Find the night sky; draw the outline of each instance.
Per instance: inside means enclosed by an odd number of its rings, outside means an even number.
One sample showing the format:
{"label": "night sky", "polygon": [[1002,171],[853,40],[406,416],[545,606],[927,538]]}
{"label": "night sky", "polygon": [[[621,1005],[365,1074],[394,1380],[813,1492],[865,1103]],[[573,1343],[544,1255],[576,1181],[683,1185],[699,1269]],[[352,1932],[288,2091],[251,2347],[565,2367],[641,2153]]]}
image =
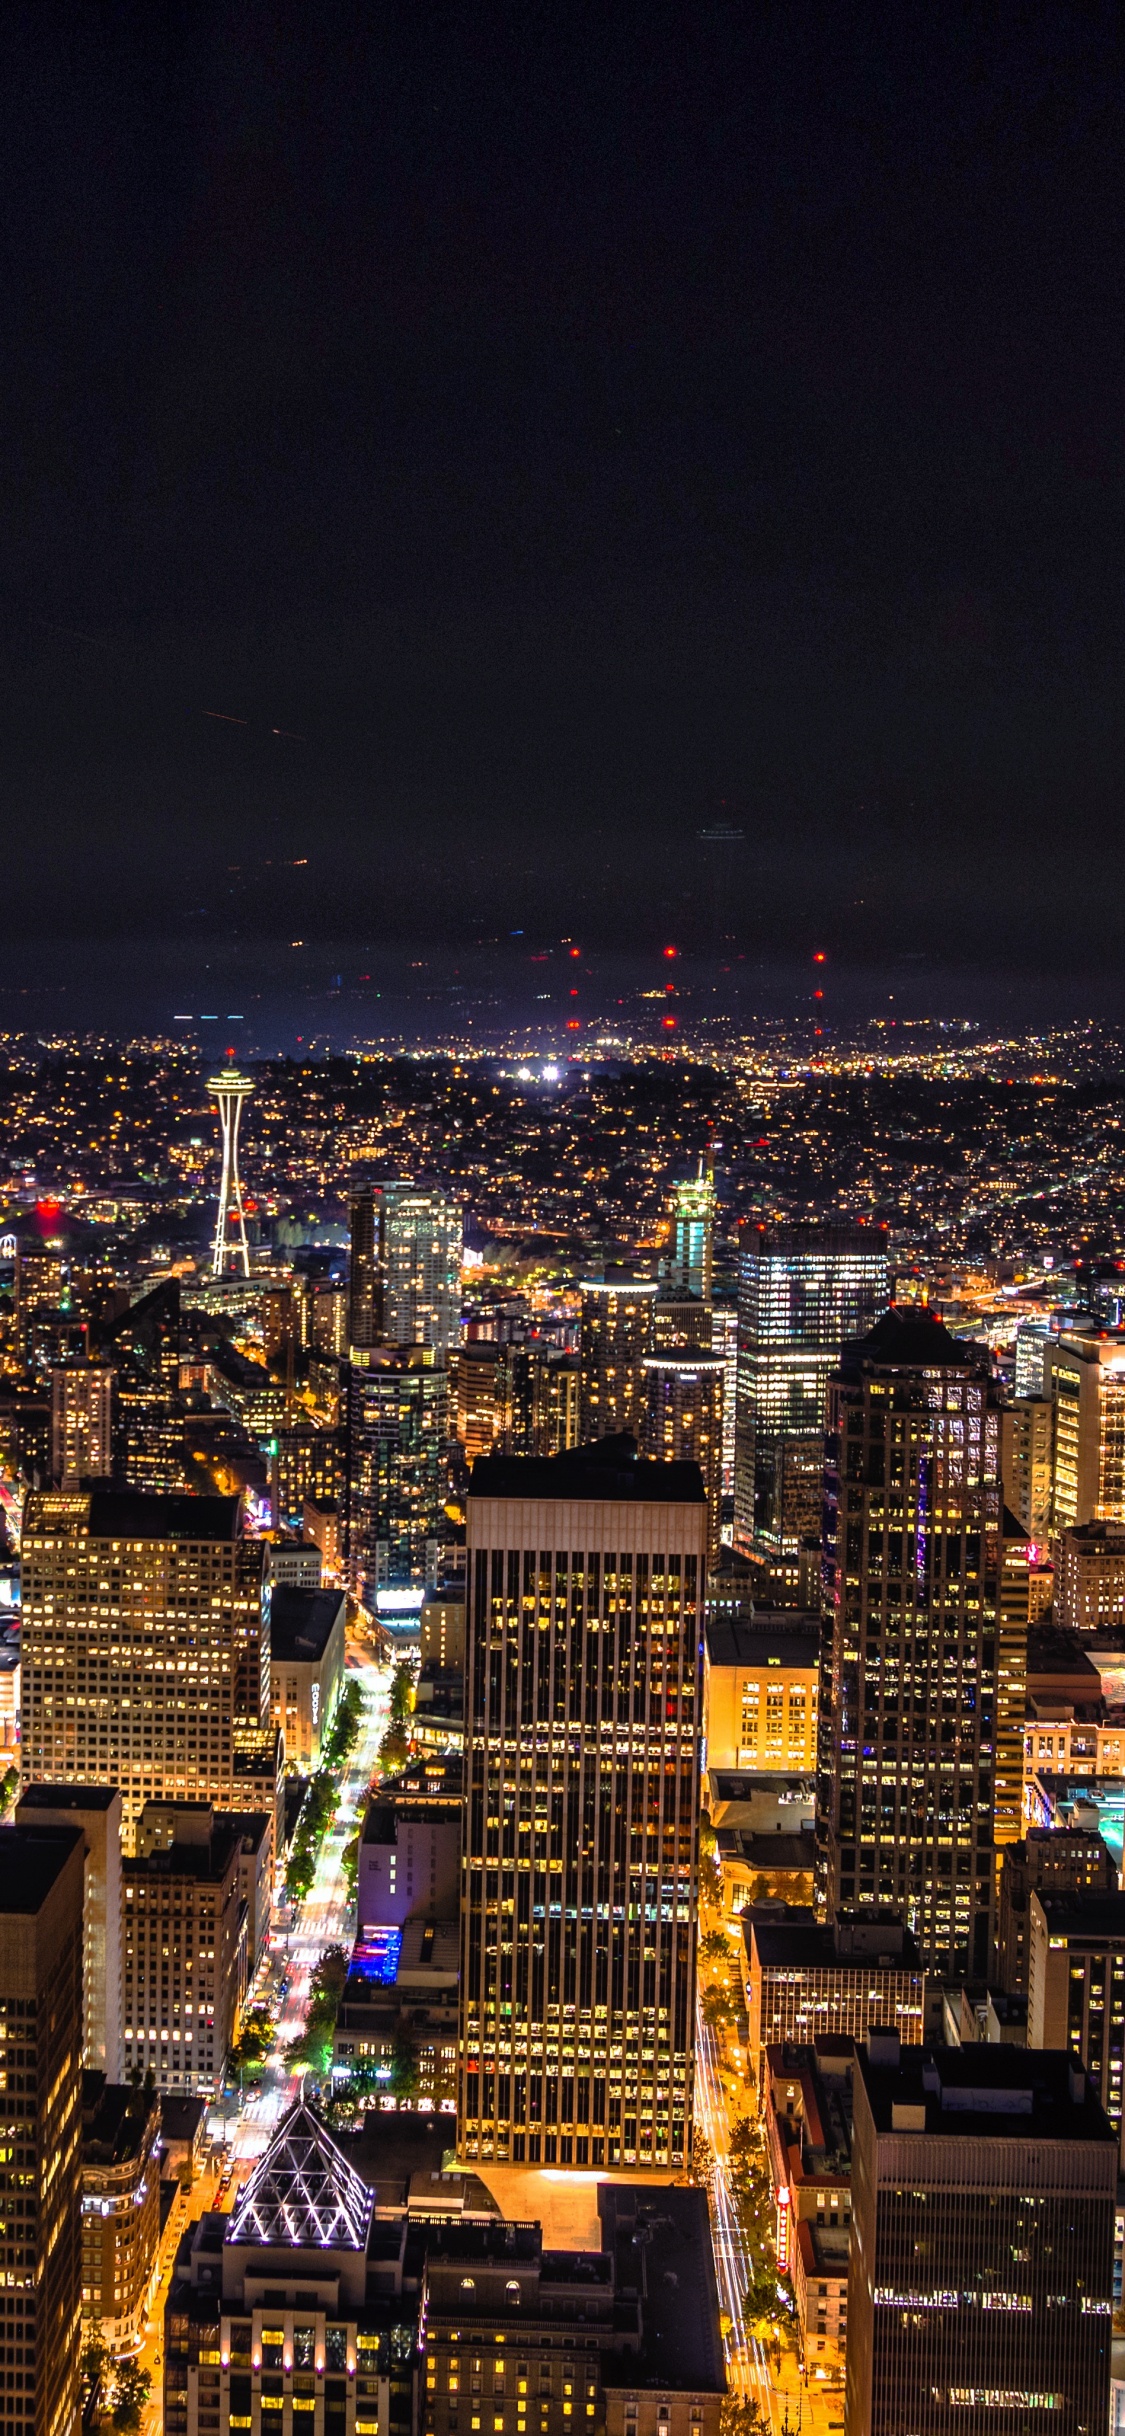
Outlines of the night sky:
{"label": "night sky", "polygon": [[[687,951],[806,962],[822,946],[838,974],[915,968],[1035,982],[1119,974],[1125,686],[1122,18],[1115,8],[471,5],[79,7],[37,1],[1,26],[0,747],[8,977],[76,973],[107,957],[135,976],[219,961],[286,980],[290,958],[448,957],[489,936],[645,955],[671,934]],[[728,821],[742,844],[709,848],[698,832]]]}

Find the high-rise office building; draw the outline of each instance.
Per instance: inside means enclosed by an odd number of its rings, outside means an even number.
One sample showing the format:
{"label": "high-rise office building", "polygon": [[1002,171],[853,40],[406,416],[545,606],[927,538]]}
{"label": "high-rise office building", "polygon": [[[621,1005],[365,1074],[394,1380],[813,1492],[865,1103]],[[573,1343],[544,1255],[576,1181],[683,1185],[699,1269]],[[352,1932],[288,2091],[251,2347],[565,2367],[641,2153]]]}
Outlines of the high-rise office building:
{"label": "high-rise office building", "polygon": [[1047,1397],[1020,1398],[1003,1410],[1001,1465],[1005,1502],[1032,1541],[1044,1547],[1050,1535],[1053,1485],[1053,1405]]}
{"label": "high-rise office building", "polygon": [[349,1221],[348,1317],[347,1332],[349,1346],[366,1350],[380,1342],[383,1332],[382,1214],[382,1196],[369,1188],[355,1196],[350,1204]]}
{"label": "high-rise office building", "polygon": [[1034,1617],[1034,1568],[1039,1549],[1006,1506],[1002,1510],[999,1550],[998,1612],[994,1784],[994,1837],[997,1853],[1023,1835],[1024,1750],[1027,1712],[1028,1637]]}
{"label": "high-rise office building", "polygon": [[1032,1894],[1070,1892],[1118,1893],[1118,1872],[1111,1853],[1100,1834],[1091,1828],[1030,1828],[1023,1840],[1005,1847],[1001,1861],[997,1943],[1000,1988],[1011,1994],[1028,1996],[1030,1957],[1030,1907]]}
{"label": "high-rise office building", "polygon": [[757,1535],[792,1545],[807,1534],[810,1515],[819,1528],[819,1486],[828,1381],[844,1343],[865,1334],[886,1306],[888,1274],[885,1228],[804,1223],[773,1227],[747,1220],[740,1229],[734,1524],[736,1545],[748,1551]]}
{"label": "high-rise office building", "polygon": [[1045,2425],[1074,2436],[1094,2436],[1108,2425],[1117,2142],[1087,2077],[1066,2053],[1034,2053],[1005,2044],[901,2049],[891,2033],[875,2034],[859,2054],[853,2078],[852,2217],[844,2423],[849,2436],[949,2436],[968,2427],[996,2432]]}
{"label": "high-rise office building", "polygon": [[1054,1545],[1054,1616],[1063,1629],[1089,1634],[1120,1627],[1125,1620],[1125,1522],[1093,1522],[1063,1530]]}
{"label": "high-rise office building", "polygon": [[253,1788],[271,1773],[269,1608],[263,1602],[264,1543],[239,1537],[239,1499],[97,1490],[88,1493],[38,1492],[26,1501],[23,1534],[23,1768],[25,1781],[121,1787],[126,1848],[143,1803],[155,1796],[205,1798],[226,1809],[250,1807]]}
{"label": "high-rise office building", "polygon": [[3,2040],[5,2137],[0,2149],[0,2307],[10,2364],[0,2385],[0,2436],[74,2436],[80,2421],[79,2375],[82,2298],[80,2187],[82,2112],[83,1835],[77,1826],[0,1826],[0,2030]]}
{"label": "high-rise office building", "polygon": [[737,1307],[734,1302],[717,1301],[711,1305],[710,1351],[724,1363],[723,1445],[723,1494],[726,1501],[733,1498],[735,1470],[738,1322]]}
{"label": "high-rise office building", "polygon": [[831,1914],[855,1903],[887,1907],[911,1926],[928,1968],[965,1974],[987,1972],[991,1940],[1000,1540],[999,1411],[985,1350],[956,1341],[932,1315],[888,1312],[864,1340],[847,1348],[831,1385],[825,1503],[826,1603],[821,1683],[818,1836],[822,1896]]}
{"label": "high-rise office building", "polygon": [[242,1821],[218,1816],[205,1801],[145,1807],[137,1824],[136,1854],[126,1862],[123,1875],[122,2000],[123,2050],[127,2072],[152,2073],[157,2087],[208,2096],[221,2089],[225,2064],[252,1964],[249,1948],[250,1926],[241,1901]]}
{"label": "high-rise office building", "polygon": [[1125,1522],[1125,1331],[1091,1328],[1071,1331],[1049,1344],[1044,1359],[1045,1393],[1052,1407],[1052,1527],[1056,1533],[1094,1521]]}
{"label": "high-rise office building", "polygon": [[461,1207],[448,1192],[438,1187],[392,1181],[381,1188],[381,1214],[383,1303],[382,1336],[390,1345],[428,1345],[442,1359],[457,1351],[460,1336],[463,1223]]}
{"label": "high-rise office building", "polygon": [[672,1237],[666,1265],[667,1283],[673,1294],[696,1297],[706,1303],[711,1299],[714,1225],[716,1198],[713,1170],[701,1157],[696,1177],[676,1183],[672,1196]]}
{"label": "high-rise office building", "polygon": [[699,1660],[707,1543],[707,1507],[698,1465],[638,1461],[632,1441],[603,1441],[550,1460],[488,1458],[477,1466],[468,1503],[467,1815],[462,1912],[460,2136],[466,2158],[577,2166],[684,2165],[691,2153],[700,1710]]}
{"label": "high-rise office building", "polygon": [[50,1825],[79,1827],[86,1839],[83,1920],[83,2066],[103,2073],[111,2084],[121,2078],[120,2008],[121,2000],[121,1794],[111,1785],[57,1785],[34,1783],[26,1786],[15,1811],[16,1823],[33,1828]]}
{"label": "high-rise office building", "polygon": [[699,1463],[707,1498],[709,1566],[717,1559],[720,1543],[722,1492],[722,1437],[724,1370],[721,1360],[691,1353],[654,1356],[645,1360],[646,1402],[642,1438],[644,1454],[663,1462],[693,1460]]}
{"label": "high-rise office building", "polygon": [[51,1472],[59,1487],[76,1487],[84,1481],[109,1480],[113,1467],[113,1369],[108,1364],[86,1363],[57,1364],[51,1371]]}
{"label": "high-rise office building", "polygon": [[628,1431],[640,1436],[646,1407],[644,1360],[652,1352],[653,1306],[657,1290],[654,1281],[626,1280],[585,1281],[581,1284],[579,1426],[582,1443]]}
{"label": "high-rise office building", "polygon": [[378,1587],[437,1579],[446,1487],[447,1375],[427,1345],[396,1347],[387,1346],[356,1355],[348,1367],[345,1529],[347,1573],[356,1594],[372,1602]]}
{"label": "high-rise office building", "polygon": [[1066,2049],[1081,2062],[1120,2140],[1125,2129],[1125,1895],[1118,1891],[1042,1889],[1030,1892],[1028,1922],[1028,2000],[1027,2043],[1030,2048]]}

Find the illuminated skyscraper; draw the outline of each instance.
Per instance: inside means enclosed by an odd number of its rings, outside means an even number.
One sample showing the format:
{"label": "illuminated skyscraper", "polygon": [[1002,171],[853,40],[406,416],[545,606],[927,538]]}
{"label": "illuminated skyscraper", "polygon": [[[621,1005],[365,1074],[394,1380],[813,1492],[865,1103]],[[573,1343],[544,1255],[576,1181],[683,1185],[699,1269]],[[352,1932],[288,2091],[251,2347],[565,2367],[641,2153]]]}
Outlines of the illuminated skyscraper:
{"label": "illuminated skyscraper", "polygon": [[713,1242],[716,1195],[712,1169],[700,1158],[697,1177],[676,1184],[672,1197],[673,1235],[667,1265],[667,1286],[674,1293],[697,1296],[706,1304],[711,1299]]}
{"label": "illuminated skyscraper", "polygon": [[390,1345],[428,1345],[443,1359],[458,1348],[460,1333],[460,1281],[463,1235],[462,1211],[458,1203],[440,1187],[393,1182],[381,1187],[382,1223],[383,1337]]}
{"label": "illuminated skyscraper", "polygon": [[445,1369],[426,1345],[375,1348],[364,1354],[356,1353],[348,1367],[345,1514],[347,1572],[355,1593],[372,1605],[379,1586],[434,1581],[438,1571],[446,1490],[447,1382]]}
{"label": "illuminated skyscraper", "polygon": [[82,2336],[81,2214],[83,1896],[84,1840],[80,1827],[23,1825],[0,1827],[0,2028],[3,2034],[6,2139],[0,2146],[0,2265],[5,2339],[19,2365],[0,2388],[0,2436],[74,2436],[80,2425],[79,2365]]}
{"label": "illuminated skyscraper", "polygon": [[891,1311],[861,1343],[847,1347],[831,1384],[825,1514],[826,1605],[821,1679],[817,1819],[821,1891],[830,1916],[856,1904],[885,1907],[911,1926],[928,1969],[965,1976],[988,1971],[992,1916],[1000,1558],[999,1409],[985,1349],[956,1341],[935,1317]]}
{"label": "illuminated skyscraper", "polygon": [[643,1453],[661,1462],[692,1460],[699,1464],[708,1503],[708,1566],[715,1564],[720,1546],[724,1367],[719,1359],[689,1352],[648,1357],[645,1362],[646,1404],[643,1433]]}
{"label": "illuminated skyscraper", "polygon": [[239,1273],[249,1277],[250,1269],[242,1190],[238,1161],[239,1131],[243,1104],[254,1089],[253,1079],[231,1066],[209,1079],[207,1089],[218,1105],[222,1142],[222,1167],[211,1271],[217,1277]]}
{"label": "illuminated skyscraper", "polygon": [[380,1341],[383,1331],[382,1218],[382,1196],[369,1189],[353,1197],[349,1211],[348,1344],[360,1349],[369,1349]]}
{"label": "illuminated skyscraper", "polygon": [[701,1631],[708,1516],[698,1465],[638,1461],[631,1443],[604,1441],[552,1459],[486,1458],[475,1467],[468,1507],[467,1811],[462,1909],[460,2134],[465,2158],[581,2167],[646,2165],[682,2168],[690,2158],[694,2026]]}
{"label": "illuminated skyscraper", "polygon": [[653,1345],[653,1307],[657,1289],[653,1281],[626,1280],[584,1281],[581,1286],[580,1379],[580,1437],[583,1442],[627,1432],[640,1436],[646,1409],[644,1362]]}
{"label": "illuminated skyscraper", "polygon": [[1053,1471],[1052,1524],[1055,1534],[1092,1521],[1125,1522],[1125,1331],[1092,1328],[1071,1331],[1049,1344],[1044,1357],[1044,1387],[1051,1405]]}
{"label": "illuminated skyscraper", "polygon": [[886,1229],[802,1223],[771,1227],[747,1221],[740,1230],[738,1342],[734,1507],[735,1545],[749,1551],[756,1533],[785,1545],[819,1528],[819,1478],[828,1380],[843,1344],[864,1334],[885,1307],[887,1298]]}
{"label": "illuminated skyscraper", "polygon": [[107,1364],[77,1363],[54,1366],[51,1373],[51,1476],[60,1487],[74,1486],[85,1480],[108,1480],[113,1470],[113,1368]]}
{"label": "illuminated skyscraper", "polygon": [[127,1491],[97,1490],[91,1493],[38,1492],[26,1499],[23,1529],[22,1764],[25,1781],[121,1787],[126,1847],[144,1802],[154,1797],[210,1800],[223,1809],[272,1808],[273,1740],[270,1728],[270,1646],[268,1608],[263,1599],[264,1543],[239,1537],[239,1499],[189,1495],[145,1496]]}

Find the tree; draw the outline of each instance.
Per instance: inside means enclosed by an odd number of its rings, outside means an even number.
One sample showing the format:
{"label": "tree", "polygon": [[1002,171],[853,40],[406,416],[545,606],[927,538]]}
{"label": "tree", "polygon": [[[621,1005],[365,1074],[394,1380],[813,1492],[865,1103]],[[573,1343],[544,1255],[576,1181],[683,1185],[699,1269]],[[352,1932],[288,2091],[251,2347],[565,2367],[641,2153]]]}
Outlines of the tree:
{"label": "tree", "polygon": [[691,2167],[691,2178],[692,2182],[710,2191],[717,2171],[717,2162],[711,2145],[702,2131],[696,2128],[693,2133]]}
{"label": "tree", "polygon": [[144,2408],[151,2390],[151,2376],[136,2359],[126,2359],[117,2363],[114,2380],[114,2401],[112,2413],[113,2424],[122,2436],[129,2436],[140,2427]]}
{"label": "tree", "polygon": [[81,2375],[89,2396],[95,2395],[100,2386],[110,2359],[108,2346],[99,2334],[91,2333],[83,2349],[81,2357]]}
{"label": "tree", "polygon": [[698,1883],[701,1902],[705,1907],[714,1910],[721,1908],[723,1892],[722,1870],[711,1853],[701,1851],[698,1868]]}
{"label": "tree", "polygon": [[705,1989],[702,1999],[701,2009],[704,2022],[711,2029],[720,2030],[737,2022],[737,2009],[729,1991],[714,1984]]}
{"label": "tree", "polygon": [[379,1746],[379,1758],[382,1768],[387,1772],[392,1772],[404,1766],[409,1754],[408,1738],[403,1725],[391,1723],[386,1729]]}
{"label": "tree", "polygon": [[705,1933],[700,1942],[700,1953],[709,1960],[730,1964],[731,1955],[730,1942],[724,1931],[712,1928]]}
{"label": "tree", "polygon": [[392,1723],[405,1728],[414,1708],[414,1667],[408,1659],[402,1659],[396,1665],[393,1672],[389,1695],[389,1715]]}
{"label": "tree", "polygon": [[768,2436],[768,2429],[757,2401],[748,2395],[729,2392],[723,2398],[720,2413],[720,2436]]}
{"label": "tree", "polygon": [[392,2063],[390,2086],[393,2093],[400,2102],[408,2102],[417,2096],[419,2085],[419,2053],[416,2039],[405,2025],[400,2025],[396,2034]]}

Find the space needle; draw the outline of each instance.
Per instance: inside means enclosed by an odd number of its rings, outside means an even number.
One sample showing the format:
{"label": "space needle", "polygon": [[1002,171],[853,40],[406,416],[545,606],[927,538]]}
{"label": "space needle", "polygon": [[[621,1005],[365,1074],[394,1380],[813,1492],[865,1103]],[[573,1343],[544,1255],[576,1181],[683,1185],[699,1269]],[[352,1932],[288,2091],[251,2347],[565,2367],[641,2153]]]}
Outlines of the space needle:
{"label": "space needle", "polygon": [[222,1173],[211,1272],[215,1278],[240,1274],[249,1278],[250,1268],[238,1158],[238,1140],[242,1105],[254,1088],[253,1079],[232,1066],[209,1078],[206,1090],[217,1101],[222,1135]]}

